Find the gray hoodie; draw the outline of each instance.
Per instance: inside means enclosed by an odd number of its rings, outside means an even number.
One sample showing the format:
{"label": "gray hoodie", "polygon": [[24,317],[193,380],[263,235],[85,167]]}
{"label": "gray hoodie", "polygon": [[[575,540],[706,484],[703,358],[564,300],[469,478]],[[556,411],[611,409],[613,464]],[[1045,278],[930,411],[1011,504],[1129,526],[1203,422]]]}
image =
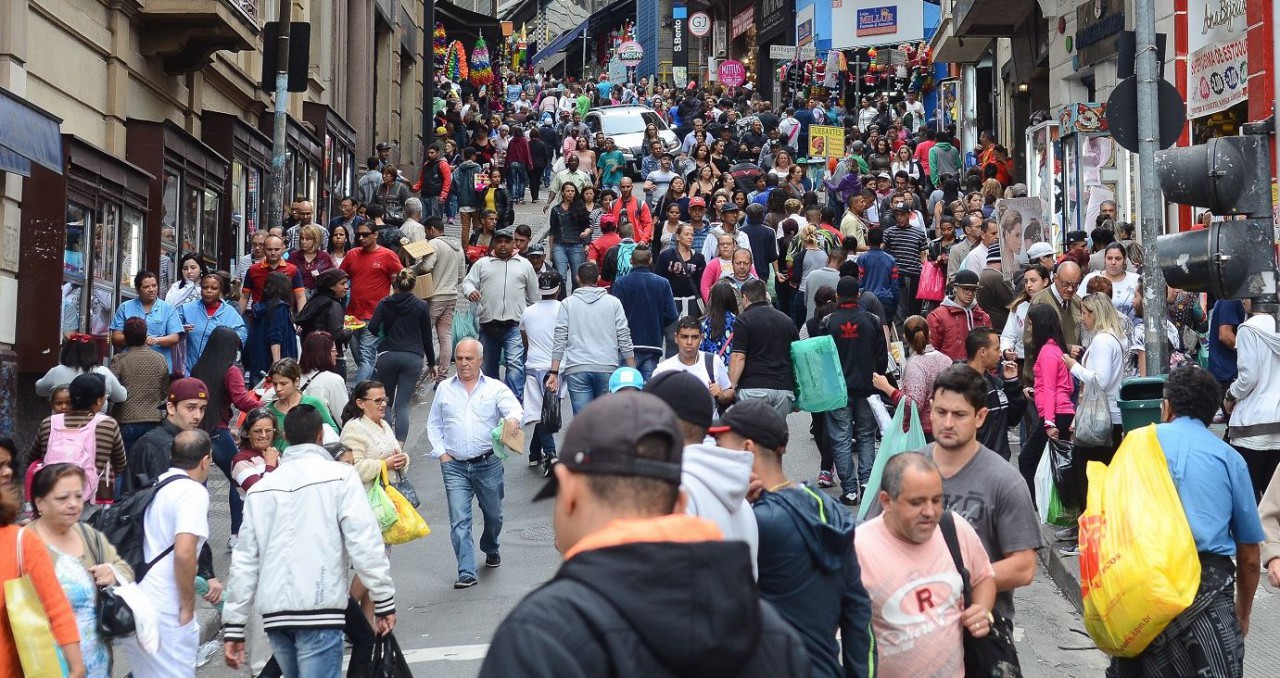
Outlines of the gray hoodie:
{"label": "gray hoodie", "polygon": [[619,353],[624,358],[633,358],[634,354],[630,331],[622,304],[605,289],[597,287],[578,287],[563,303],[557,317],[554,332],[552,361],[560,361],[560,373],[566,375],[581,372],[612,372],[619,366]]}
{"label": "gray hoodie", "polygon": [[681,484],[687,497],[686,513],[710,520],[720,528],[726,541],[742,541],[749,544],[753,574],[758,574],[757,556],[758,548],[758,535],[755,514],[746,498],[754,457],[750,452],[732,450],[705,443],[684,446]]}
{"label": "gray hoodie", "polygon": [[434,290],[428,301],[449,301],[456,300],[459,285],[465,272],[463,264],[463,250],[457,237],[444,235],[429,241],[435,250],[415,265],[415,273],[419,275],[431,274]]}

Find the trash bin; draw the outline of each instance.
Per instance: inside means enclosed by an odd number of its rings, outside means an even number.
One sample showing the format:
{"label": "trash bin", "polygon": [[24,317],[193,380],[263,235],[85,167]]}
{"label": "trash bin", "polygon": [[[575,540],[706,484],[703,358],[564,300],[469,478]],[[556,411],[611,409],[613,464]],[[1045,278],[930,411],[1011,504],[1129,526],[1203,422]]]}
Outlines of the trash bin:
{"label": "trash bin", "polygon": [[1160,422],[1164,386],[1167,379],[1167,374],[1150,377],[1133,377],[1124,380],[1119,390],[1118,406],[1120,411],[1123,431],[1126,433],[1146,425]]}

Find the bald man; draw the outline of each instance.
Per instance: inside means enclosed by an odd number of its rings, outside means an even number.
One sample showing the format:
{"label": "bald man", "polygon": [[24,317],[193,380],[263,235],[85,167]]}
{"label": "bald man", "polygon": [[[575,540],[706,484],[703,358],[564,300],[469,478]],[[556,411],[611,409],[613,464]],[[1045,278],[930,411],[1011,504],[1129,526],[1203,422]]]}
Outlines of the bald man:
{"label": "bald man", "polygon": [[[1053,306],[1058,313],[1062,325],[1064,337],[1070,347],[1078,347],[1080,343],[1081,313],[1081,305],[1077,294],[1083,275],[1079,265],[1069,260],[1065,260],[1057,266],[1052,284],[1034,295],[1031,300],[1031,304],[1047,304]],[[1024,329],[1024,344],[1029,352],[1031,345],[1031,329],[1027,325]],[[1028,353],[1028,366],[1034,362],[1034,358]]]}

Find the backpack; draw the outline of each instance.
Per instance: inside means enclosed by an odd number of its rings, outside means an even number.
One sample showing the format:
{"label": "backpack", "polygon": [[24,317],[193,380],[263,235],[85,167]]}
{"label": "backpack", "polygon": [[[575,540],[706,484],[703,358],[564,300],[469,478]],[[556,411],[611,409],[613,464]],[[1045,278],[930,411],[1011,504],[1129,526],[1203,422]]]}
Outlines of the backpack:
{"label": "backpack", "polygon": [[632,255],[638,244],[634,242],[629,243],[623,242],[618,244],[618,249],[616,263],[616,273],[613,280],[617,280],[632,271]]}
{"label": "backpack", "polygon": [[51,424],[48,442],[43,460],[44,465],[59,463],[69,463],[82,468],[86,476],[84,491],[85,500],[95,503],[99,482],[99,475],[96,464],[97,451],[96,432],[97,425],[108,418],[97,412],[91,419],[79,428],[69,428],[65,422],[65,415],[57,414],[50,417]]}
{"label": "backpack", "polygon": [[174,550],[173,544],[149,561],[144,559],[145,531],[145,516],[159,490],[173,481],[185,479],[192,480],[189,476],[177,474],[133,492],[111,506],[97,512],[87,520],[88,524],[104,535],[116,548],[119,555],[133,570],[136,582],[141,582],[150,568]]}

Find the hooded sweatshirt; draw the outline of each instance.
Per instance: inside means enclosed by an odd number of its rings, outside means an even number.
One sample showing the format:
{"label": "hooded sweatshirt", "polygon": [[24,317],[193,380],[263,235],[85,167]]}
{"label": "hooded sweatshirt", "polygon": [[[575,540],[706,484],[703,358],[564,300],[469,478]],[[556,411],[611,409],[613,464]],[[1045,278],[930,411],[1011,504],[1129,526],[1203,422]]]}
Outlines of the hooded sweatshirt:
{"label": "hooded sweatshirt", "polygon": [[758,552],[758,540],[755,516],[746,498],[754,456],[748,452],[732,450],[709,444],[685,445],[682,466],[682,485],[687,497],[686,513],[707,519],[715,523],[728,541],[743,541],[750,547],[753,577],[756,573],[756,563]]}
{"label": "hooded sweatshirt", "polygon": [[456,301],[459,285],[465,272],[463,265],[464,256],[460,241],[457,237],[446,235],[429,240],[435,251],[422,259],[415,268],[417,275],[432,274],[433,292],[429,300],[435,302]]}
{"label": "hooded sweatshirt", "polygon": [[625,312],[620,301],[600,287],[578,287],[563,303],[557,316],[553,339],[552,360],[560,362],[560,373],[565,376],[579,372],[612,372],[619,366],[619,353],[625,358],[633,358],[634,354],[631,335]]}
{"label": "hooded sweatshirt", "polygon": [[942,141],[934,144],[929,150],[928,161],[931,182],[936,186],[941,185],[941,174],[957,174],[961,167],[961,153],[948,142]]}
{"label": "hooded sweatshirt", "polygon": [[458,198],[459,206],[465,208],[479,208],[479,197],[475,189],[474,180],[477,173],[481,168],[479,164],[472,160],[463,160],[454,172],[453,181],[454,191]]}
{"label": "hooded sweatshirt", "polygon": [[434,366],[435,359],[429,303],[417,298],[412,292],[397,292],[379,302],[368,325],[369,332],[383,337],[378,348],[379,352],[396,351],[406,352],[424,356],[429,365]]}
{"label": "hooded sweatshirt", "polygon": [[[759,585],[761,598],[772,604],[802,637],[811,659],[811,675],[817,677],[858,676],[863,677],[874,675],[876,652],[871,629],[871,601],[861,581],[860,569],[853,546],[854,520],[848,511],[831,497],[802,486],[795,486],[772,492],[765,492],[753,506],[760,534]],[[844,667],[840,662],[841,644],[843,648]],[[840,631],[841,643],[836,640],[835,629]]]}
{"label": "hooded sweatshirt", "polygon": [[1228,436],[1231,444],[1252,449],[1274,449],[1280,445],[1280,395],[1280,335],[1276,331],[1275,318],[1269,315],[1259,314],[1250,317],[1238,327],[1236,344],[1238,375],[1227,393],[1239,401],[1232,412]]}
{"label": "hooded sweatshirt", "polygon": [[752,582],[748,550],[743,543],[721,541],[716,527],[708,521],[688,516],[666,516],[652,519],[612,521],[601,531],[587,536],[566,553],[566,560],[554,578],[525,598],[496,631],[480,672],[482,678],[517,676],[720,677],[808,676],[810,661],[801,638],[770,605],[759,600]]}
{"label": "hooded sweatshirt", "polygon": [[926,318],[930,333],[930,343],[938,350],[954,360],[965,360],[967,356],[965,344],[969,331],[978,327],[992,327],[990,316],[974,301],[967,307],[961,306],[950,297],[945,297],[938,308],[931,312]]}

